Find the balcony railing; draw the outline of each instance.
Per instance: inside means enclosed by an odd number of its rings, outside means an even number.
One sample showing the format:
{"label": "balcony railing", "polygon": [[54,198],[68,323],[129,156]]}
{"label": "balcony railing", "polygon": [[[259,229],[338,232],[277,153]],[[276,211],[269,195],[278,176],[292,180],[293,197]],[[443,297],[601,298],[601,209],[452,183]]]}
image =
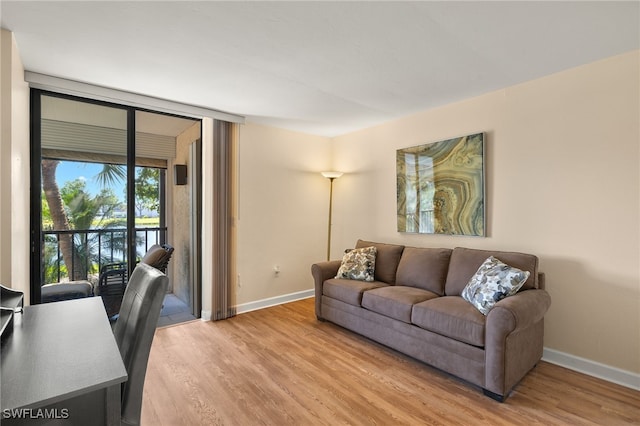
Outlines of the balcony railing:
{"label": "balcony railing", "polygon": [[[104,264],[120,262],[127,262],[127,228],[108,228],[106,229],[56,231],[43,231],[43,275],[42,285],[46,284],[68,280],[88,279],[93,276],[97,278],[99,272]],[[136,257],[141,258],[152,245],[166,242],[167,227],[135,228],[136,238]],[[70,265],[66,264],[63,258],[60,241],[66,238],[72,240]]]}

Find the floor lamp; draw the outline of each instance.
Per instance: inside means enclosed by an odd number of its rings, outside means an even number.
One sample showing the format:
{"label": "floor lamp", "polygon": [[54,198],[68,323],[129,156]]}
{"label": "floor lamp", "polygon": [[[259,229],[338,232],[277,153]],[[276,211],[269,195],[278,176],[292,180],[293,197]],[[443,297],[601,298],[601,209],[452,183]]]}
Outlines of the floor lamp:
{"label": "floor lamp", "polygon": [[334,179],[338,178],[344,174],[342,172],[330,171],[325,172],[321,172],[322,175],[330,180],[329,210],[328,222],[327,253],[327,261],[331,260],[330,259],[331,243],[331,235],[332,213],[332,203],[333,183]]}

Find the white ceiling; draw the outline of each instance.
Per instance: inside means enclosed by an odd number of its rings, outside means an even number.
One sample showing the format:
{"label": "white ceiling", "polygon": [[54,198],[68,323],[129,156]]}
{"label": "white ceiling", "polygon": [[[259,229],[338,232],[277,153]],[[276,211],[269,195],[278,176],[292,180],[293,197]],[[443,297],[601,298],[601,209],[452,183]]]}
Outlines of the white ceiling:
{"label": "white ceiling", "polygon": [[2,27],[14,32],[22,59],[27,70],[219,110],[246,116],[249,121],[325,136],[334,136],[481,94],[628,51],[640,48],[640,2],[593,2],[483,2],[287,2],[145,1],[141,2],[53,1],[1,1],[0,10]]}

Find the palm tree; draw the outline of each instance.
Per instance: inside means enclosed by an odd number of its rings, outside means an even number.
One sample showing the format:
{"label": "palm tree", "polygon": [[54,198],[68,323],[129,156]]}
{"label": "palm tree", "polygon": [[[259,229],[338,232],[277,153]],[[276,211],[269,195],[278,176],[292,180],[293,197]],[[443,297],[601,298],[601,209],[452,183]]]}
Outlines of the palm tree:
{"label": "palm tree", "polygon": [[93,196],[86,191],[86,182],[79,179],[66,183],[60,192],[64,202],[70,226],[75,230],[89,232],[82,232],[74,233],[75,252],[82,259],[82,263],[74,265],[84,277],[93,272],[97,272],[96,261],[98,265],[105,263],[105,259],[98,259],[100,248],[105,242],[111,244],[112,242],[104,240],[109,238],[110,234],[101,234],[99,230],[111,227],[117,227],[122,226],[122,221],[104,220],[120,203],[112,189],[103,189],[99,195]]}
{"label": "palm tree", "polygon": [[124,166],[117,164],[103,164],[103,168],[95,177],[96,181],[100,184],[101,188],[105,188],[113,186],[126,180],[126,169]]}
{"label": "palm tree", "polygon": [[[93,220],[101,209],[101,205],[106,198],[104,193],[93,199],[81,190],[76,193],[66,206],[56,180],[56,171],[60,161],[51,159],[42,159],[42,185],[55,231],[69,231],[73,229],[90,229],[92,224]],[[59,234],[59,245],[63,260],[68,272],[70,280],[86,279],[91,268],[89,258],[90,258],[89,241],[77,241],[75,246],[73,233]],[[104,164],[102,171],[97,174],[96,179],[103,187],[117,183],[126,177],[125,169],[122,165]]]}
{"label": "palm tree", "polygon": [[[42,181],[43,189],[55,231],[70,231],[69,223],[56,179],[56,171],[60,161],[51,159],[42,159]],[[83,279],[80,268],[72,268],[72,265],[82,265],[81,260],[74,250],[73,239],[73,234],[59,234],[59,245],[63,260],[68,270],[74,270],[71,280]]]}

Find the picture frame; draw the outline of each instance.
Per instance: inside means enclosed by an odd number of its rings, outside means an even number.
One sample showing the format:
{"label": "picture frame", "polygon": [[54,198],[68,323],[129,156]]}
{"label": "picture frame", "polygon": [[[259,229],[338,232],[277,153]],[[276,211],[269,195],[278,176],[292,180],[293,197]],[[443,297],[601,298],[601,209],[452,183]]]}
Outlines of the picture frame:
{"label": "picture frame", "polygon": [[484,132],[402,149],[396,150],[397,188],[397,232],[474,236],[484,237],[486,232],[485,217],[485,141]]}

